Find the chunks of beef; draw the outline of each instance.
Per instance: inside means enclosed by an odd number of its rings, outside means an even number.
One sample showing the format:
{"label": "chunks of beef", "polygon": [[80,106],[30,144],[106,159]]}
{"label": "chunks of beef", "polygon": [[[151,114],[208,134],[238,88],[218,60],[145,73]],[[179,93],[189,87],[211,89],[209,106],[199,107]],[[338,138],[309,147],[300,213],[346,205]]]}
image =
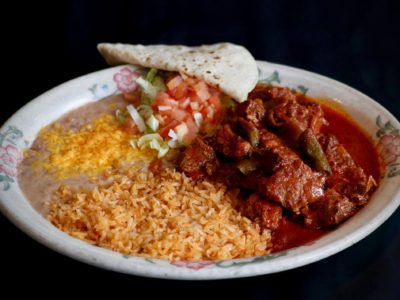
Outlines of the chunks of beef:
{"label": "chunks of beef", "polygon": [[297,214],[301,213],[301,209],[318,200],[324,193],[323,187],[324,187],[325,176],[314,172],[305,164],[299,159],[298,159],[289,164],[282,164],[277,166],[273,175],[260,178],[258,182],[257,191],[263,195],[268,199],[279,203],[284,207]]}
{"label": "chunks of beef", "polygon": [[325,227],[339,224],[349,218],[356,212],[358,208],[366,204],[368,200],[368,194],[376,185],[372,176],[367,176],[361,167],[357,165],[343,145],[342,146],[334,135],[325,135],[320,138],[320,143],[324,151],[332,171],[331,175],[327,177],[324,195],[320,200],[310,205],[307,209],[302,212],[305,217],[305,224],[314,227]]}
{"label": "chunks of beef", "polygon": [[334,135],[325,135],[320,138],[320,143],[324,150],[327,159],[332,169],[332,175],[327,178],[327,188],[331,188],[344,195],[354,203],[359,206],[365,205],[368,199],[368,193],[377,185],[372,176],[367,176],[362,168],[357,165],[343,145],[342,146]]}
{"label": "chunks of beef", "polygon": [[231,163],[227,163],[221,162],[215,172],[212,178],[218,181],[223,183],[228,186],[239,188],[251,191],[255,191],[257,187],[259,174],[255,173],[248,175],[243,174],[237,166]]}
{"label": "chunks of beef", "polygon": [[318,134],[322,125],[327,124],[321,106],[316,103],[300,103],[295,100],[287,100],[277,103],[268,109],[267,114],[267,123],[274,127],[283,127],[287,131],[291,130],[294,134],[295,131],[302,132],[308,128],[312,129],[314,133]]}
{"label": "chunks of beef", "polygon": [[330,226],[339,224],[341,223],[353,215],[356,211],[356,205],[352,202],[345,196],[340,194],[333,189],[329,189],[324,192],[324,197],[309,206],[306,211],[303,212],[304,217],[304,221],[306,225],[317,228]]}
{"label": "chunks of beef", "polygon": [[262,100],[259,98],[255,99],[250,99],[237,105],[235,109],[237,116],[249,122],[251,122],[257,126],[261,126],[263,122],[266,111],[263,104]]}
{"label": "chunks of beef", "polygon": [[229,163],[223,164],[218,169],[216,173],[218,178],[228,185],[252,190],[257,192],[266,197],[268,200],[276,202],[295,213],[300,213],[302,208],[315,201],[323,195],[323,188],[325,180],[325,176],[313,171],[309,166],[305,164],[297,154],[285,145],[283,141],[276,135],[264,129],[260,130],[260,141],[258,149],[257,162],[260,167],[259,172],[255,172],[244,175],[237,169],[231,167]]}
{"label": "chunks of beef", "polygon": [[297,154],[284,144],[284,142],[276,135],[266,130],[262,130],[260,136],[259,150],[262,151],[265,161],[270,161],[274,157],[271,175],[263,178],[259,178],[259,183],[257,188],[258,192],[267,197],[267,199],[281,203],[282,206],[298,214],[302,208],[315,201],[323,195],[323,189],[326,177],[322,174],[313,171],[309,166],[305,164]]}
{"label": "chunks of beef", "polygon": [[320,105],[316,103],[301,101],[298,100],[296,93],[287,88],[275,87],[266,88],[259,85],[250,96],[250,98],[256,97],[264,101],[265,115],[265,123],[272,128],[279,129],[280,135],[288,141],[292,143],[296,142],[301,133],[310,128],[315,134],[319,133],[322,126],[327,124],[323,111]]}
{"label": "chunks of beef", "polygon": [[221,154],[228,158],[237,159],[235,160],[240,160],[250,155],[252,151],[252,147],[250,143],[234,132],[230,124],[225,124],[218,130],[215,136],[213,144],[216,151]]}
{"label": "chunks of beef", "polygon": [[204,179],[208,176],[213,174],[217,167],[218,163],[215,153],[212,147],[206,144],[201,138],[197,138],[190,146],[186,148],[180,161],[179,168],[188,176],[195,181]]}
{"label": "chunks of beef", "polygon": [[291,90],[287,88],[270,86],[263,84],[258,84],[254,89],[249,95],[249,99],[254,99],[258,98],[262,100],[267,105],[272,102],[276,102],[278,103],[282,101],[295,100],[296,100],[296,94],[291,91]]}
{"label": "chunks of beef", "polygon": [[349,153],[333,135],[324,135],[320,130],[323,125],[327,123],[320,105],[306,101],[288,89],[275,87],[257,86],[250,95],[250,99],[230,110],[225,120],[213,136],[205,141],[199,138],[183,152],[179,168],[195,181],[209,178],[222,182],[229,186],[242,189],[244,193],[252,194],[242,205],[244,214],[258,222],[264,227],[274,230],[279,226],[283,211],[290,211],[289,215],[299,220],[304,220],[304,225],[315,228],[330,227],[341,223],[350,217],[367,202],[369,195],[376,185],[372,177],[366,175],[362,168],[356,164]]}
{"label": "chunks of beef", "polygon": [[274,230],[277,229],[282,218],[282,208],[277,204],[266,200],[262,198],[257,194],[253,193],[242,205],[241,209],[243,214],[252,220],[259,223],[261,227],[270,229]]}

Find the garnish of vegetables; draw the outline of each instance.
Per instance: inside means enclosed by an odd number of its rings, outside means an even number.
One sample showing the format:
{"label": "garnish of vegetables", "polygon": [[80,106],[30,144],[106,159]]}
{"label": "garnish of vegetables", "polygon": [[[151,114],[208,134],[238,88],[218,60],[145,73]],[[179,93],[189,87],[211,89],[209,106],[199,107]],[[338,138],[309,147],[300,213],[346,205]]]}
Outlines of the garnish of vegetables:
{"label": "garnish of vegetables", "polygon": [[216,89],[207,85],[204,81],[190,78],[184,78],[180,75],[172,73],[167,74],[156,69],[152,68],[146,73],[136,79],[141,91],[140,102],[135,105],[130,104],[126,107],[126,111],[120,111],[116,114],[117,120],[123,124],[133,121],[133,122],[141,136],[133,139],[131,145],[141,149],[149,148],[158,151],[158,156],[161,157],[165,155],[170,148],[175,148],[189,145],[195,138],[199,134],[209,134],[214,131],[221,119],[223,111],[222,99],[227,102],[226,96],[223,95]]}
{"label": "garnish of vegetables", "polygon": [[305,154],[312,164],[317,171],[331,173],[331,167],[319,142],[313,131],[311,129],[307,129],[300,135],[299,140],[299,145],[304,154]]}

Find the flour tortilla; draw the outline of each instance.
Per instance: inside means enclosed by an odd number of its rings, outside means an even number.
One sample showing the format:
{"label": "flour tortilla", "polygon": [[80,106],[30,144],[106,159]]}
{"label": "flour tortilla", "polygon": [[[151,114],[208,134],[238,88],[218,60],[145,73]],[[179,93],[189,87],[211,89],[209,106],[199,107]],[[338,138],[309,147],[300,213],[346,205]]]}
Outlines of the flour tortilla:
{"label": "flour tortilla", "polygon": [[178,72],[183,76],[198,78],[219,89],[226,94],[241,103],[246,100],[249,92],[253,90],[258,80],[258,70],[255,59],[244,47],[229,43],[222,43],[210,45],[205,45],[197,47],[190,47],[178,45],[171,46],[165,45],[153,45],[145,46],[141,45],[115,44],[103,43],[98,45],[98,49],[109,65],[115,65],[127,63],[144,67]]}

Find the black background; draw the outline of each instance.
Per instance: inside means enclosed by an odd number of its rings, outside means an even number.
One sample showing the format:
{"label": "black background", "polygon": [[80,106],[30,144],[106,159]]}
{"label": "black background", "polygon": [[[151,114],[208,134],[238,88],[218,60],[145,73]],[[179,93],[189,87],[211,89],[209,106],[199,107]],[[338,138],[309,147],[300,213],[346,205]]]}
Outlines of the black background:
{"label": "black background", "polygon": [[[53,5],[33,0],[29,5],[19,2],[9,3],[2,10],[2,61],[7,80],[2,89],[4,97],[1,101],[0,124],[4,122],[12,113],[39,94],[69,79],[107,67],[95,49],[98,42],[152,43],[185,44],[192,45],[228,41],[246,46],[257,59],[303,68],[341,81],[363,92],[382,104],[400,120],[400,11],[395,1],[291,1],[287,0],[203,1],[76,1],[54,1]],[[90,291],[103,293],[113,290],[130,292],[132,299],[143,293],[151,294],[162,291],[166,296],[173,293],[178,298],[213,294],[215,290],[243,299],[274,299],[278,298],[321,299],[400,299],[400,210],[370,236],[348,249],[320,262],[286,272],[252,278],[206,282],[185,282],[149,279],[114,273],[85,265],[51,251],[26,236],[0,214],[1,242],[0,250],[2,281],[2,289],[11,289],[12,283],[18,282],[27,283],[37,279],[41,284],[29,291],[32,295],[45,293],[47,284],[66,294],[74,295],[78,288],[86,287]],[[13,293],[21,293],[24,289],[13,289]]]}

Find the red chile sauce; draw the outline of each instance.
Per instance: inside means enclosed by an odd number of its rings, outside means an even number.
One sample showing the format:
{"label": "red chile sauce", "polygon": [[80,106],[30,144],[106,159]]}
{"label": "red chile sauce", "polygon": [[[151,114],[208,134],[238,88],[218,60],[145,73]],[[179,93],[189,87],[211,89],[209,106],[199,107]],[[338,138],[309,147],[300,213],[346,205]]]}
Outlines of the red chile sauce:
{"label": "red chile sauce", "polygon": [[[322,106],[326,119],[330,124],[322,129],[322,133],[327,134],[332,134],[336,136],[341,144],[343,144],[354,160],[358,164],[362,167],[367,175],[372,175],[378,184],[379,182],[381,171],[376,149],[367,135],[347,114],[333,107],[337,105],[330,105],[328,101],[317,101]],[[285,217],[281,222],[277,230],[274,231],[272,238],[273,248],[273,252],[276,252],[312,243],[325,234],[334,230],[336,228],[320,230],[307,228]],[[306,98],[301,101],[315,101],[314,99]]]}

